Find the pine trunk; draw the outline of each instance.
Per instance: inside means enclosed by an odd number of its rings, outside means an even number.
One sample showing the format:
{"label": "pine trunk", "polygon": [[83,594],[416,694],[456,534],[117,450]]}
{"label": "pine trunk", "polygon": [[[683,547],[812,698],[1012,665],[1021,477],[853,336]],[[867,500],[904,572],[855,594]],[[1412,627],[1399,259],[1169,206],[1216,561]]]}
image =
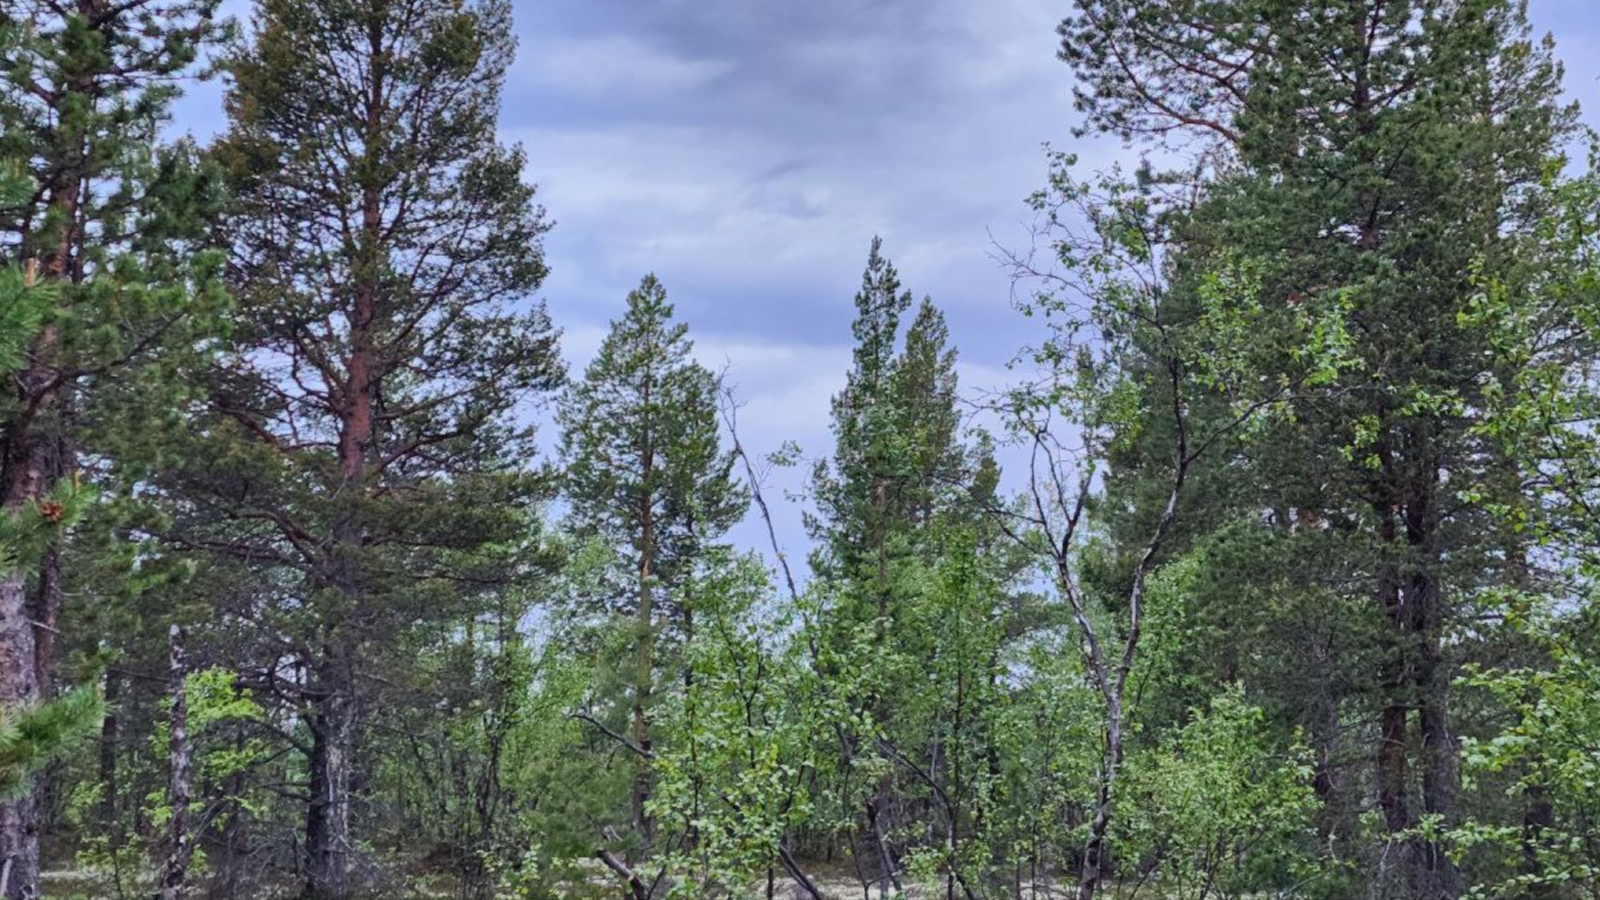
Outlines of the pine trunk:
{"label": "pine trunk", "polygon": [[[655,635],[654,580],[659,574],[656,569],[657,547],[655,497],[650,489],[654,482],[656,462],[652,423],[647,420],[642,447],[640,481],[646,488],[638,500],[639,550],[636,617],[637,633],[631,732],[638,751],[631,799],[633,828],[641,843],[641,859],[648,858],[653,840],[653,823],[647,809],[652,787],[650,756],[652,748],[649,708],[653,687],[655,660]],[[653,402],[654,383],[648,374],[642,389],[642,401],[646,408]]]}
{"label": "pine trunk", "polygon": [[[1405,564],[1390,564],[1382,582],[1382,600],[1394,647],[1382,681],[1386,704],[1382,712],[1378,752],[1379,803],[1391,841],[1401,847],[1398,880],[1407,894],[1424,900],[1456,900],[1466,890],[1460,873],[1437,843],[1408,833],[1426,816],[1448,827],[1454,823],[1456,794],[1459,786],[1458,749],[1449,722],[1449,670],[1442,643],[1446,612],[1438,575],[1442,562],[1437,547],[1438,520],[1436,510],[1439,466],[1422,466],[1403,480],[1397,477],[1396,456],[1383,449],[1385,470],[1402,489],[1377,507],[1383,519],[1379,537],[1392,556],[1405,558]],[[1426,459],[1434,439],[1426,428],[1408,438],[1405,457]],[[1420,809],[1413,807],[1409,769],[1414,761],[1421,784]],[[1417,747],[1411,745],[1412,711],[1416,711]]]}
{"label": "pine trunk", "polygon": [[651,772],[648,755],[652,749],[648,709],[654,673],[654,618],[651,562],[654,552],[653,518],[647,509],[644,518],[644,534],[639,573],[635,685],[632,715],[632,737],[639,750],[632,793],[633,827],[643,846],[643,854],[648,857],[653,829],[647,806],[651,792]]}
{"label": "pine trunk", "polygon": [[[27,616],[26,580],[19,572],[0,581],[0,707],[10,710],[30,707],[39,703],[40,695],[35,673],[35,651],[33,627]],[[37,806],[31,792],[0,803],[0,898],[7,900],[33,900],[39,896],[39,855]]]}
{"label": "pine trunk", "polygon": [[[334,526],[335,550],[327,580],[339,593],[343,608],[334,611],[327,626],[332,634],[313,669],[319,671],[311,716],[310,803],[308,808],[306,861],[307,879],[303,894],[308,900],[343,900],[352,894],[350,863],[355,844],[350,826],[357,710],[354,653],[343,642],[342,632],[352,624],[344,620],[363,603],[366,586],[362,558],[365,540],[361,522],[348,518]],[[381,194],[369,185],[362,194],[363,227],[353,294],[354,306],[347,312],[350,348],[339,413],[339,490],[360,494],[366,490],[367,467],[374,438],[377,380],[374,365],[381,258]],[[383,106],[377,96],[382,78],[375,78],[367,111],[368,127],[375,130]]]}
{"label": "pine trunk", "polygon": [[[60,350],[56,328],[48,324],[32,343],[29,367],[16,377],[20,410],[4,427],[5,458],[0,461],[0,487],[5,491],[2,515],[15,515],[44,496],[52,480],[70,469],[66,441],[50,445],[38,426],[58,417],[61,398],[57,381]],[[52,546],[39,571],[37,596],[28,596],[26,571],[8,573],[0,582],[0,707],[15,709],[35,706],[44,699],[50,659],[41,655],[39,621],[52,628],[60,603],[59,561]],[[0,899],[39,898],[39,808],[37,792],[31,789],[26,795],[0,802]],[[75,279],[73,252],[78,235],[81,175],[76,165],[62,165],[42,191],[49,212],[60,224],[60,231],[42,257],[29,260],[26,277],[30,285],[39,277],[61,285]],[[67,93],[82,96],[92,93],[92,84],[82,78],[66,84]],[[51,641],[46,637],[44,650],[51,651]],[[56,428],[67,427],[63,416]]]}
{"label": "pine trunk", "polygon": [[311,799],[309,806],[306,833],[306,882],[302,896],[308,900],[343,900],[351,894],[350,857],[353,846],[350,817],[350,800],[352,781],[352,757],[355,717],[348,687],[340,678],[324,685],[325,696],[316,702],[311,717],[312,749],[309,775]]}
{"label": "pine trunk", "polygon": [[[0,578],[0,708],[15,710],[33,707],[41,701],[35,627],[31,619],[26,573],[18,570]],[[32,792],[0,802],[0,898],[7,900],[33,900],[39,896],[39,827],[37,801]],[[6,501],[0,515],[18,516],[26,505],[42,494],[44,473],[37,454],[31,454],[27,435],[14,435],[11,456],[5,461],[8,480]]]}

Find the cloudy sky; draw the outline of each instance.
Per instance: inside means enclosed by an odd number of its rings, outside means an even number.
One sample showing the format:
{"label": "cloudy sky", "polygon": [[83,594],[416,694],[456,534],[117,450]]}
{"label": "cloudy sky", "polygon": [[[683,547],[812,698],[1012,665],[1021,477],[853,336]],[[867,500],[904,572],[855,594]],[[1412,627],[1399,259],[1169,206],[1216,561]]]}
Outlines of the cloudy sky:
{"label": "cloudy sky", "polygon": [[1006,278],[991,258],[990,231],[1012,238],[1027,215],[1022,200],[1043,181],[1043,142],[1066,136],[1072,85],[1052,54],[1059,3],[1043,0],[977,3],[954,0],[810,0],[798,3],[739,0],[545,0],[517,4],[522,54],[510,81],[503,126],[508,137],[524,144],[557,226],[548,247],[555,271],[547,287],[552,312],[567,329],[571,358],[583,359],[640,275],[653,270],[662,278],[708,362],[727,363],[748,404],[744,419],[761,440],[790,436],[819,453],[826,442],[827,399],[841,383],[847,361],[851,302],[871,236],[880,234],[909,287],[945,306],[974,376],[991,379],[1018,345]]}
{"label": "cloudy sky", "polygon": [[[1029,216],[1023,199],[1044,182],[1044,142],[1079,152],[1090,166],[1126,154],[1118,145],[1073,143],[1070,74],[1055,58],[1054,27],[1068,7],[1060,0],[514,0],[520,55],[505,92],[501,136],[526,147],[530,171],[557,226],[546,242],[552,272],[544,294],[577,374],[642,274],[658,273],[695,337],[703,361],[729,371],[747,405],[743,414],[746,441],[758,450],[796,439],[811,454],[826,453],[828,398],[841,386],[849,352],[851,303],[871,236],[879,234],[908,286],[947,310],[968,385],[999,384],[1005,363],[1028,338],[1026,321],[1011,310],[1009,277],[991,256],[996,245],[1021,246]],[[1566,88],[1590,110],[1600,110],[1600,23],[1594,0],[1531,0],[1535,29],[1553,34],[1568,68]],[[204,133],[216,125],[214,85],[186,100],[178,124]],[[798,543],[798,527],[786,520],[784,534]]]}

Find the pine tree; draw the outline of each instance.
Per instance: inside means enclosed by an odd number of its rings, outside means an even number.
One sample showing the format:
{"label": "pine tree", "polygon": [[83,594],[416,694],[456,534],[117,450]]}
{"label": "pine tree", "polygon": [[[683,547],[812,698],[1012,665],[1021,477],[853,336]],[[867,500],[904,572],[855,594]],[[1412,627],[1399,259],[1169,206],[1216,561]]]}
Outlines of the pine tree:
{"label": "pine tree", "polygon": [[[1559,168],[1559,147],[1572,133],[1572,111],[1558,104],[1559,69],[1546,45],[1530,42],[1524,4],[1515,0],[1331,0],[1308,5],[1200,0],[1154,5],[1108,0],[1082,0],[1062,28],[1062,54],[1083,79],[1078,101],[1092,130],[1201,140],[1215,168],[1177,232],[1199,278],[1245,273],[1266,310],[1323,307],[1339,315],[1353,365],[1292,403],[1248,454],[1230,459],[1225,471],[1248,486],[1224,503],[1242,520],[1275,522],[1285,572],[1250,572],[1252,581],[1307,585],[1306,558],[1322,565],[1312,589],[1361,599],[1331,634],[1367,636],[1344,660],[1376,661],[1370,670],[1313,684],[1366,703],[1380,726],[1369,735],[1372,779],[1340,778],[1346,792],[1371,784],[1389,836],[1405,846],[1404,859],[1374,877],[1394,878],[1409,897],[1456,897],[1464,890],[1460,875],[1436,843],[1414,836],[1419,822],[1454,822],[1460,782],[1450,684],[1476,644],[1450,637],[1483,590],[1518,578],[1519,540],[1487,514],[1493,505],[1522,503],[1506,476],[1511,464],[1483,432],[1484,387],[1497,381],[1494,332],[1472,321],[1478,278],[1515,270],[1517,237],[1537,228],[1547,174]],[[1258,332],[1247,356],[1265,384],[1295,373],[1307,348]],[[1336,695],[1307,726],[1324,741],[1348,731],[1344,698]],[[1358,809],[1372,801],[1348,795],[1341,804]],[[1254,658],[1278,658],[1293,651],[1281,647]],[[1318,782],[1336,773],[1325,763]]]}
{"label": "pine tree", "polygon": [[[0,710],[0,798],[26,796],[32,778],[45,764],[60,756],[71,740],[93,729],[99,722],[103,708],[94,690],[81,688],[56,699],[35,704],[8,702]],[[88,495],[71,484],[63,484],[21,508],[0,511],[0,578],[26,570],[49,545],[55,533],[69,523]],[[11,376],[24,367],[28,351],[56,300],[52,285],[39,283],[34,276],[12,266],[0,271],[0,375]],[[13,884],[22,885],[27,875],[12,856],[0,864],[0,895],[7,895]],[[0,195],[10,199],[28,188],[25,181],[14,173],[0,173]]]}
{"label": "pine tree", "polygon": [[[945,318],[930,301],[924,299],[903,335],[900,318],[912,308],[912,293],[903,289],[894,266],[883,256],[881,240],[874,238],[855,307],[853,364],[843,391],[832,400],[835,455],[817,466],[812,479],[817,511],[807,521],[818,547],[812,566],[839,599],[823,624],[833,660],[868,660],[876,685],[869,696],[850,698],[884,735],[892,732],[897,711],[914,705],[927,680],[912,670],[937,651],[933,634],[920,626],[930,598],[923,595],[947,524],[972,511],[973,457],[962,440],[956,402],[955,350],[949,346]],[[895,774],[880,777],[860,807],[886,891],[902,882],[891,814]],[[844,734],[839,749],[844,776],[879,754],[871,735]],[[940,737],[917,735],[913,757]],[[869,645],[858,644],[865,632]]]}
{"label": "pine tree", "polygon": [[851,586],[860,600],[869,601],[881,626],[891,618],[890,583],[899,563],[931,552],[917,535],[937,517],[962,506],[974,458],[962,441],[957,401],[956,357],[942,313],[926,298],[918,307],[914,320],[902,336],[900,319],[913,306],[910,292],[902,289],[895,267],[882,255],[881,240],[874,238],[860,291],[855,299],[853,364],[845,387],[831,402],[836,447],[832,459],[818,465],[812,477],[817,512],[808,518],[808,528],[821,545],[812,565],[827,577]]}
{"label": "pine tree", "polygon": [[161,481],[177,521],[167,536],[172,546],[240,575],[220,597],[220,618],[252,643],[233,649],[245,680],[305,729],[287,745],[303,752],[307,777],[302,864],[307,898],[343,898],[358,889],[351,862],[362,839],[356,775],[364,770],[362,728],[385,709],[370,704],[371,674],[409,631],[470,614],[482,593],[520,574],[513,550],[530,534],[531,505],[546,494],[547,480],[535,469],[528,404],[561,381],[555,333],[533,295],[547,273],[540,241],[548,227],[532,187],[523,182],[524,154],[494,140],[500,91],[514,52],[508,2],[446,0],[267,0],[258,7],[249,38],[226,62],[228,130],[213,150],[235,194],[224,228],[237,307],[232,333],[203,382],[207,398],[179,440],[182,452]]}
{"label": "pine tree", "polygon": [[819,465],[813,477],[818,515],[809,525],[813,538],[825,542],[827,552],[812,561],[819,570],[830,570],[839,577],[857,578],[866,566],[886,570],[891,511],[887,508],[889,473],[884,460],[898,424],[888,413],[895,356],[900,336],[900,319],[912,304],[911,292],[902,288],[895,266],[882,255],[882,239],[873,238],[861,288],[855,298],[856,315],[852,328],[856,343],[845,389],[831,400],[836,452],[830,465]]}
{"label": "pine tree", "polygon": [[[0,393],[0,501],[11,516],[76,476],[87,453],[135,464],[154,422],[175,396],[170,364],[213,330],[221,295],[215,288],[217,258],[203,251],[214,186],[185,147],[161,147],[160,134],[180,76],[221,33],[214,17],[219,0],[155,0],[133,4],[82,0],[70,3],[11,3],[1,9],[0,158],[22,162],[28,187],[0,203],[0,257],[49,286],[54,302],[30,337],[24,363]],[[32,566],[0,576],[0,699],[10,707],[29,707],[48,695],[60,652],[55,642],[70,568],[58,541],[50,544]],[[26,795],[0,803],[0,851],[10,870],[3,896],[28,898],[38,894],[38,820],[32,797]]]}
{"label": "pine tree", "polygon": [[907,444],[906,478],[898,501],[913,524],[929,524],[937,512],[950,506],[955,493],[961,489],[968,460],[959,442],[961,425],[957,402],[956,350],[950,345],[949,330],[942,313],[925,297],[905,335],[903,349],[895,361],[890,376],[890,389],[899,439]]}
{"label": "pine tree", "polygon": [[631,798],[632,825],[647,854],[655,837],[647,808],[652,788],[647,756],[652,750],[652,696],[661,677],[663,637],[680,643],[693,633],[692,607],[678,602],[678,593],[714,544],[746,512],[748,497],[731,475],[734,457],[721,447],[717,410],[719,382],[714,374],[693,360],[687,325],[673,320],[674,311],[660,282],[650,275],[629,295],[627,313],[615,322],[581,382],[574,385],[559,411],[566,469],[566,494],[572,505],[572,521],[579,533],[601,537],[618,550],[627,577],[617,596],[618,607],[634,618],[634,669],[630,677],[630,737],[640,752]]}

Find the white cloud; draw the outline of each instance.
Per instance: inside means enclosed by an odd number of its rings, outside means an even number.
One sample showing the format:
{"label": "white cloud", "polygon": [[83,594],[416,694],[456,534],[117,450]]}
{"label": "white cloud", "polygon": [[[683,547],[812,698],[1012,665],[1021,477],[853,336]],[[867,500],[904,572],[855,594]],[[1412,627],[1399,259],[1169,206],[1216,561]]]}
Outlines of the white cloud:
{"label": "white cloud", "polygon": [[625,91],[661,93],[697,90],[736,68],[730,61],[687,58],[668,53],[636,37],[612,34],[595,37],[554,37],[525,45],[509,76],[514,82],[526,82],[545,87],[585,94]]}

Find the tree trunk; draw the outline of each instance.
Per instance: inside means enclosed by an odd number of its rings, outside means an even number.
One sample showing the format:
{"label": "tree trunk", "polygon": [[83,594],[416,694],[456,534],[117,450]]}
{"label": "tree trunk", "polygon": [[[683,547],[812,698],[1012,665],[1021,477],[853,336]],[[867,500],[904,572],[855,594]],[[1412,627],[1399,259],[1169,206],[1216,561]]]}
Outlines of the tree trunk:
{"label": "tree trunk", "polygon": [[[651,794],[651,756],[652,748],[649,707],[653,686],[655,659],[654,587],[652,581],[656,574],[657,543],[654,496],[647,490],[639,500],[639,553],[637,595],[636,651],[631,731],[638,750],[632,794],[633,827],[642,844],[641,855],[648,857],[653,839],[653,824],[646,808]],[[647,486],[652,484],[656,461],[651,430],[647,423],[641,462],[640,483]],[[641,392],[647,409],[652,399],[652,384],[648,376]]]}
{"label": "tree trunk", "polygon": [[343,900],[351,894],[350,857],[353,846],[350,811],[353,742],[355,727],[355,709],[349,686],[339,677],[323,684],[325,695],[315,702],[311,716],[312,749],[309,774],[311,795],[306,832],[306,882],[302,896],[307,900]]}
{"label": "tree trunk", "polygon": [[117,770],[120,722],[118,717],[121,682],[120,676],[108,671],[105,677],[104,692],[106,715],[102,721],[99,750],[100,812],[101,826],[113,851],[121,847],[121,832],[119,816],[119,790]]}
{"label": "tree trunk", "polygon": [[[221,829],[219,850],[210,859],[217,864],[215,874],[209,879],[207,897],[211,900],[228,900],[242,895],[244,874],[242,861],[248,857],[248,848],[246,844],[246,811],[242,800],[248,787],[244,771],[238,771],[229,776],[224,789],[227,806],[227,819]],[[236,751],[244,752],[248,738],[241,732],[235,736],[233,746]]]}
{"label": "tree trunk", "polygon": [[[55,645],[63,595],[61,551],[58,545],[52,544],[45,551],[39,565],[37,584],[30,602],[29,615],[35,630],[35,678],[42,696],[50,696],[58,652]],[[70,467],[55,453],[51,453],[54,458],[46,484],[55,485],[68,476]],[[67,452],[65,447],[55,448],[59,454]]]}
{"label": "tree trunk", "polygon": [[632,808],[633,826],[642,843],[644,854],[648,855],[652,837],[652,824],[646,807],[651,794],[651,775],[649,755],[652,749],[648,710],[652,688],[654,664],[654,625],[653,592],[650,585],[653,538],[650,516],[646,513],[643,542],[645,550],[641,554],[638,591],[635,685],[632,712],[632,738],[641,752],[635,762],[635,774],[632,792]]}
{"label": "tree trunk", "polygon": [[[1423,770],[1423,809],[1427,815],[1437,818],[1444,827],[1456,825],[1456,795],[1460,782],[1458,745],[1448,721],[1449,677],[1441,660],[1437,633],[1431,633],[1424,651],[1428,656],[1419,677],[1419,692],[1422,696],[1420,718],[1421,750]],[[1465,885],[1455,864],[1437,843],[1427,842],[1421,862],[1428,877],[1430,896],[1446,900],[1455,900],[1465,892]]]}
{"label": "tree trunk", "polygon": [[[1386,828],[1392,835],[1410,829],[1412,824],[1408,793],[1407,706],[1402,702],[1391,702],[1382,710],[1378,754],[1379,806],[1383,814]],[[1402,683],[1386,680],[1385,688],[1389,692],[1398,691]]]}
{"label": "tree trunk", "polygon": [[[1453,825],[1459,779],[1456,742],[1448,721],[1449,673],[1442,643],[1446,615],[1438,574],[1442,564],[1437,546],[1438,519],[1436,509],[1439,466],[1425,463],[1406,474],[1396,466],[1396,456],[1383,448],[1385,481],[1398,489],[1376,506],[1382,521],[1379,536],[1388,553],[1405,561],[1388,564],[1379,588],[1394,647],[1381,681],[1384,699],[1378,751],[1379,803],[1391,841],[1401,845],[1399,883],[1406,894],[1423,900],[1457,900],[1466,889],[1458,871],[1437,843],[1408,834],[1426,815],[1445,826]],[[1421,810],[1412,808],[1408,768],[1414,753],[1409,741],[1411,712],[1416,709],[1419,745],[1415,758],[1421,781]],[[1401,458],[1426,459],[1432,438],[1425,428],[1407,436],[1408,451]]]}
{"label": "tree trunk", "polygon": [[887,805],[888,785],[884,784],[881,788],[878,796],[868,802],[866,810],[870,827],[875,843],[881,871],[880,889],[886,893],[891,887],[898,893],[905,892],[890,843],[884,809]]}
{"label": "tree trunk", "polygon": [[[37,705],[40,697],[35,677],[33,629],[26,616],[27,602],[23,575],[17,574],[0,581],[0,708],[15,710]],[[7,900],[33,900],[39,896],[39,858],[37,806],[31,791],[0,804],[0,898]]]}
{"label": "tree trunk", "polygon": [[[1390,628],[1390,647],[1380,678],[1380,689],[1384,705],[1381,711],[1377,753],[1378,806],[1383,815],[1386,830],[1391,836],[1405,831],[1413,825],[1408,794],[1408,721],[1412,700],[1408,692],[1411,681],[1408,612],[1402,579],[1395,562],[1389,561],[1383,566],[1378,583],[1378,599]],[[1385,491],[1373,500],[1373,510],[1379,519],[1380,552],[1393,554],[1399,537],[1398,517],[1402,504],[1390,491]],[[1394,454],[1386,441],[1377,449],[1383,468],[1383,483],[1390,486],[1396,480]]]}
{"label": "tree trunk", "polygon": [[186,691],[187,666],[182,628],[174,623],[169,634],[171,692],[169,718],[169,753],[170,767],[168,793],[170,812],[167,858],[160,879],[160,900],[182,900],[185,892],[187,873],[193,849],[188,817],[191,794],[192,757],[188,737]]}
{"label": "tree trunk", "polygon": [[[0,583],[0,708],[16,710],[35,706],[41,699],[36,677],[34,630],[29,618],[25,579],[20,571],[5,577]],[[31,793],[0,803],[0,864],[5,876],[0,887],[0,896],[8,900],[29,900],[38,896],[39,858],[37,808]]]}
{"label": "tree trunk", "polygon": [[[1549,831],[1555,824],[1555,811],[1545,788],[1539,784],[1529,785],[1526,796],[1527,806],[1523,816],[1521,873],[1532,877],[1544,871],[1544,862],[1541,856]],[[1537,900],[1558,895],[1558,890],[1546,883],[1530,889],[1529,895]]]}
{"label": "tree trunk", "polygon": [[1106,731],[1106,747],[1102,763],[1103,769],[1098,787],[1096,807],[1084,853],[1076,900],[1093,900],[1103,878],[1109,861],[1109,828],[1114,809],[1114,791],[1125,753],[1122,729],[1121,698],[1111,700]]}
{"label": "tree trunk", "polygon": [[[1412,624],[1416,632],[1414,650],[1416,657],[1414,692],[1419,710],[1419,763],[1422,770],[1422,813],[1447,828],[1456,825],[1456,797],[1459,787],[1459,749],[1449,721],[1450,682],[1452,675],[1443,647],[1446,613],[1439,573],[1443,565],[1437,546],[1438,523],[1436,498],[1439,466],[1436,462],[1423,471],[1412,490],[1413,499],[1407,512],[1407,542],[1417,558],[1409,582],[1409,601],[1413,607]],[[1417,863],[1428,899],[1455,900],[1465,892],[1465,885],[1455,865],[1437,842],[1421,841]]]}
{"label": "tree trunk", "polygon": [[1319,831],[1346,839],[1355,834],[1358,811],[1367,801],[1361,795],[1366,787],[1361,778],[1344,778],[1346,749],[1345,726],[1341,716],[1341,705],[1345,689],[1333,675],[1336,666],[1332,662],[1333,649],[1325,645],[1318,649],[1320,670],[1323,674],[1323,685],[1309,712],[1307,733],[1316,758],[1312,786],[1322,806],[1319,812]]}
{"label": "tree trunk", "polygon": [[[0,577],[0,708],[13,711],[36,706],[42,698],[38,676],[35,628],[31,620],[25,573],[18,571]],[[32,900],[39,896],[38,808],[32,791],[0,803],[0,898],[7,900]],[[42,493],[43,470],[21,445],[26,443],[26,436],[12,435],[11,459],[6,460],[9,479],[6,501],[0,515],[18,516],[26,504]]]}

